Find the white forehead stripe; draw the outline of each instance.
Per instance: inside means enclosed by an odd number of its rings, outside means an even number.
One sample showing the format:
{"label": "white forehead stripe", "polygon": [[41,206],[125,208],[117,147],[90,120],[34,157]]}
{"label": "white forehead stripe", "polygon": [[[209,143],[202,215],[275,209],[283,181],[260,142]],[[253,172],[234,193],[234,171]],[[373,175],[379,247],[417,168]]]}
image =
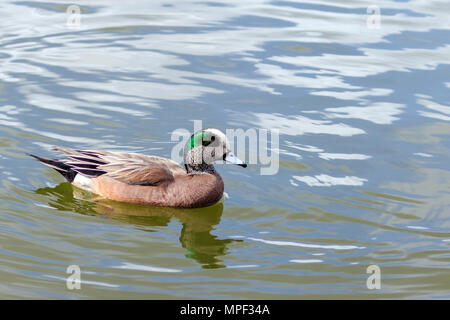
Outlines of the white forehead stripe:
{"label": "white forehead stripe", "polygon": [[213,129],[214,128],[210,129],[206,129],[205,131],[209,132],[225,141],[226,139],[226,137],[224,133],[217,129]]}
{"label": "white forehead stripe", "polygon": [[224,146],[224,147],[228,148],[229,144],[226,136],[224,133],[217,129],[212,128],[208,128],[208,129],[203,130],[206,131],[212,134],[218,138]]}

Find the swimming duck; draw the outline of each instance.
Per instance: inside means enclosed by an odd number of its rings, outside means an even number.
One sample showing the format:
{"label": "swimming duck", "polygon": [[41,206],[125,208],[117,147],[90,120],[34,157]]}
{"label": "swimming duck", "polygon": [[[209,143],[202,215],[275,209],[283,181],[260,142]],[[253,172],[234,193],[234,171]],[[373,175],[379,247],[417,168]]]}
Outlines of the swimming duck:
{"label": "swimming duck", "polygon": [[225,135],[217,129],[208,128],[194,133],[187,142],[184,149],[184,167],[169,159],[157,156],[150,156],[141,154],[91,150],[74,150],[69,148],[56,146],[52,148],[63,153],[68,157],[64,159],[50,159],[29,154],[34,158],[57,171],[76,187],[89,191],[107,199],[123,202],[146,204],[156,206],[187,208],[206,207],[218,202],[223,197],[224,185],[223,180],[214,167],[213,162],[217,160],[223,160],[244,167],[248,167],[243,161],[237,158],[229,148],[229,144]]}

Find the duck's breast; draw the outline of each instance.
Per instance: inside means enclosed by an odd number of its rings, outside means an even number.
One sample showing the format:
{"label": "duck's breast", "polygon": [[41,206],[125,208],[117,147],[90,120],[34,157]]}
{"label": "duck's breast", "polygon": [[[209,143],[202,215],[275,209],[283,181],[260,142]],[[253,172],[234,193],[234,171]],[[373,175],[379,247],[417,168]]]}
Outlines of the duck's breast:
{"label": "duck's breast", "polygon": [[217,202],[222,198],[224,190],[224,184],[222,179],[219,174],[215,173],[216,174],[199,174],[191,175],[177,179],[175,179],[175,182],[168,186],[168,197],[171,202],[178,202],[178,207],[203,207],[211,205]]}

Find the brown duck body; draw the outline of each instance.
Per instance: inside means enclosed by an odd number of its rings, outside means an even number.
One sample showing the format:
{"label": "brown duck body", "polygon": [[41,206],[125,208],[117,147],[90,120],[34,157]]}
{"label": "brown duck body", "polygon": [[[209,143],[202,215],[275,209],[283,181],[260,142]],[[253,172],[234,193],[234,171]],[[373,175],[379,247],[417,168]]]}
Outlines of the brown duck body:
{"label": "brown duck body", "polygon": [[63,152],[68,158],[53,160],[35,156],[36,159],[61,173],[69,182],[78,187],[99,195],[104,198],[117,201],[169,207],[190,208],[209,206],[219,201],[223,197],[224,185],[223,180],[213,168],[211,172],[201,172],[187,173],[186,169],[172,160],[156,156],[150,156],[139,154],[89,150],[77,150],[61,147],[54,147],[54,149]]}
{"label": "brown duck body", "polygon": [[156,186],[130,185],[106,176],[102,176],[92,179],[92,192],[108,199],[124,202],[146,204],[156,206],[187,208],[205,207],[213,204],[217,202],[223,197],[224,185],[222,177],[216,172],[212,174],[207,173],[190,175],[186,174],[176,176],[173,181],[165,182]]}

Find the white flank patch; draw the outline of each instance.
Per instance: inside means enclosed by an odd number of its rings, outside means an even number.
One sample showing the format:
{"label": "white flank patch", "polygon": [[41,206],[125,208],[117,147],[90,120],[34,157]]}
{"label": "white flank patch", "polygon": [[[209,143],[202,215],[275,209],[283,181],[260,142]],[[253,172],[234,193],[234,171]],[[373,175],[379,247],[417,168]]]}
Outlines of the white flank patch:
{"label": "white flank patch", "polygon": [[74,181],[72,182],[73,184],[74,185],[80,188],[88,191],[92,191],[92,183],[91,179],[87,177],[80,174],[77,174],[75,177]]}

